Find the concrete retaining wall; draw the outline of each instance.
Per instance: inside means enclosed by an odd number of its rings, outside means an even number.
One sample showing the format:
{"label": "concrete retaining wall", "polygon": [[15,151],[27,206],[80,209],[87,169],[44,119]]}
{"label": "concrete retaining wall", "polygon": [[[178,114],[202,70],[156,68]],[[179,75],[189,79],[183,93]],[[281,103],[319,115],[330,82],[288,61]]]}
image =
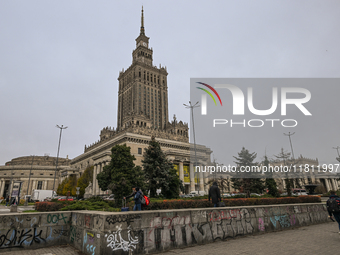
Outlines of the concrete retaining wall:
{"label": "concrete retaining wall", "polygon": [[313,224],[326,222],[328,213],[324,204],[296,204],[292,205],[262,206],[241,207],[192,209],[135,212],[117,213],[83,211],[46,213],[12,214],[0,216],[0,249],[36,248],[68,243],[87,254],[95,255],[104,254],[137,254],[159,252],[166,250],[198,244],[206,243],[238,236],[255,234],[275,231]]}

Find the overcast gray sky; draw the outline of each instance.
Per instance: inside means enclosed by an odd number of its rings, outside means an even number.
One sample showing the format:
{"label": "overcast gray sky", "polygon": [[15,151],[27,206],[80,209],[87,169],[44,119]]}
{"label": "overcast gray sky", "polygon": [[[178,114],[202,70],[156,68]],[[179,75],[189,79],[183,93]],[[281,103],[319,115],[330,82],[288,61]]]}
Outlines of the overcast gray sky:
{"label": "overcast gray sky", "polygon": [[[98,140],[100,130],[107,126],[116,126],[117,104],[117,78],[120,70],[128,68],[132,59],[131,53],[135,46],[135,38],[139,35],[141,1],[0,1],[0,166],[15,157],[48,153],[56,157],[59,134],[56,124],[69,126],[63,133],[60,156],[74,158],[83,152],[84,147]],[[143,3],[145,12],[145,30],[154,51],[154,65],[164,64],[168,69],[169,105],[169,118],[176,114],[178,119],[189,123],[189,111],[184,109],[182,105],[190,100],[190,77],[339,77],[340,57],[340,1],[196,1],[144,1]],[[334,146],[340,145],[339,139],[334,137]],[[329,153],[336,153],[331,148]]]}

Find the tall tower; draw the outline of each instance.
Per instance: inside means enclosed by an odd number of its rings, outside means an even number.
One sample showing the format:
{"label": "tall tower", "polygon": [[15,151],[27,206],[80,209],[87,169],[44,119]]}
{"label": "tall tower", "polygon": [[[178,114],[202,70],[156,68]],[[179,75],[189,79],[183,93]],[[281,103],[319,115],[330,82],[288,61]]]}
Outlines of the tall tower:
{"label": "tall tower", "polygon": [[142,6],[140,35],[136,38],[136,47],[132,53],[132,65],[126,70],[121,71],[118,78],[119,83],[118,100],[118,106],[117,129],[120,130],[133,125],[147,127],[164,130],[168,122],[168,106],[167,73],[166,68],[160,66],[158,68],[152,64],[153,56],[153,50],[149,46],[149,37],[145,36],[144,19],[144,12]]}

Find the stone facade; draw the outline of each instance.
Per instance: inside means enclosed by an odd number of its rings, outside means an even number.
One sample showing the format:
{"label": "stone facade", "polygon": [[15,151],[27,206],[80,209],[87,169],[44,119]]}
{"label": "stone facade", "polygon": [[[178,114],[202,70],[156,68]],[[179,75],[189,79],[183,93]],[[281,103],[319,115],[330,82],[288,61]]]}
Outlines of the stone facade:
{"label": "stone facade", "polygon": [[[316,184],[323,185],[327,191],[334,190],[339,190],[339,183],[336,177],[330,178],[329,173],[327,176],[321,172],[315,171],[314,173],[310,171],[310,173],[302,172],[302,176],[299,176],[300,178],[295,179],[293,188],[298,188],[298,186],[303,187],[308,184]],[[291,159],[286,161],[286,165],[300,166],[301,165],[303,166],[308,165],[311,169],[313,166],[316,170],[319,163],[317,158],[315,159],[307,158],[300,155],[299,157],[293,160]],[[278,187],[278,189],[282,190],[286,190],[286,186],[285,179],[280,178],[276,180]],[[275,160],[270,162],[271,165],[284,165],[283,161]]]}
{"label": "stone facade", "polygon": [[[53,189],[54,178],[56,167],[56,157],[42,156],[27,156],[15,158],[5,164],[5,166],[0,166],[0,197],[4,197],[8,194],[12,194],[13,183],[22,182],[21,193],[21,198],[27,194],[31,195],[34,189],[49,190]],[[66,171],[69,175],[74,174],[78,175],[79,170],[70,167],[71,160],[67,158],[58,158],[58,166],[55,184],[55,191],[57,188],[60,180],[62,180],[62,176]]]}

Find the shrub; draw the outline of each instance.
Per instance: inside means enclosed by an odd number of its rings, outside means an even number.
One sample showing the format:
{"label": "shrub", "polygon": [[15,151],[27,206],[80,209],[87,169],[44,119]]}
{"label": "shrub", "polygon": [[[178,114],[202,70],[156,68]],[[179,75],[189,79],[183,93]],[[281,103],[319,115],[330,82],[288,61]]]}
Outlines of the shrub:
{"label": "shrub", "polygon": [[36,210],[40,212],[54,211],[58,211],[59,210],[65,206],[65,204],[53,202],[37,202],[36,205]]}
{"label": "shrub", "polygon": [[108,202],[102,201],[93,202],[87,201],[78,201],[74,203],[66,206],[60,209],[61,211],[72,210],[91,210],[112,211],[120,211],[120,209],[111,207]]}
{"label": "shrub", "polygon": [[102,197],[98,196],[95,196],[91,197],[85,201],[94,202],[104,201]]}
{"label": "shrub", "polygon": [[[329,197],[330,195],[330,191],[329,191],[326,193],[322,194],[322,197]],[[337,190],[336,193],[337,196],[340,196],[340,190]]]}
{"label": "shrub", "polygon": [[25,199],[20,199],[19,204],[20,205],[24,205],[24,204],[26,200]]}
{"label": "shrub", "polygon": [[[236,206],[243,206],[262,205],[281,204],[304,203],[315,203],[321,201],[320,197],[316,196],[301,196],[297,197],[291,197],[269,198],[235,198],[223,199],[223,201],[227,207]],[[200,208],[213,207],[212,202],[207,199],[203,199],[199,200],[195,199],[193,200],[173,200],[153,201],[146,207],[143,209],[148,210],[153,210],[172,209],[195,208]]]}
{"label": "shrub", "polygon": [[315,189],[314,193],[315,192],[317,194],[323,194],[327,192],[326,188],[322,185],[318,185]]}

